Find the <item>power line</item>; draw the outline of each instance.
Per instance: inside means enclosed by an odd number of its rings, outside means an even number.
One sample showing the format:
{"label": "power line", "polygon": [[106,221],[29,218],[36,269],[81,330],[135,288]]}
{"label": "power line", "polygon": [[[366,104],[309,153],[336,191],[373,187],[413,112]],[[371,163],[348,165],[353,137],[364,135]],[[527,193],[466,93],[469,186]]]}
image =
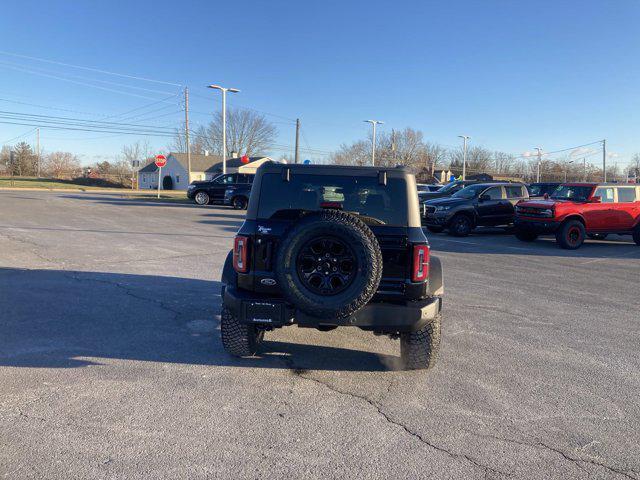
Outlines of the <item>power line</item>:
{"label": "power line", "polygon": [[172,98],[177,96],[179,94],[174,94],[163,99],[159,100],[153,102],[124,112],[119,114],[116,114],[104,117],[105,119],[108,118],[113,118],[122,116],[126,116],[130,113],[150,107],[156,105],[160,103],[169,103],[168,100]]}
{"label": "power line", "polygon": [[149,132],[141,131],[143,132],[129,131],[120,131],[101,129],[75,128],[65,126],[45,125],[29,123],[13,122],[4,121],[0,120],[0,124],[19,125],[53,129],[60,130],[82,131],[102,133],[118,133],[124,135],[134,135],[145,136],[164,137],[171,138],[175,135],[164,133],[158,133],[150,131]]}
{"label": "power line", "polygon": [[1,142],[0,143],[5,144],[9,143],[20,138],[28,135],[32,133],[37,129],[35,128],[34,128],[24,133],[17,136]]}
{"label": "power line", "polygon": [[0,66],[24,72],[43,76],[89,87],[111,92],[150,100],[155,100],[154,98],[130,92],[125,92],[107,87],[103,87],[84,82],[73,80],[63,77],[56,75],[44,73],[36,72],[35,71],[19,67],[15,67],[7,65],[0,64]]}
{"label": "power line", "polygon": [[[90,82],[97,82],[115,86],[138,90],[154,93],[166,95],[170,94],[170,92],[162,91],[115,82],[71,74],[65,73],[66,76],[69,77]],[[6,62],[0,62],[0,65],[11,67],[15,67],[27,70],[31,73],[38,74],[61,74],[55,70],[51,70],[19,64]]]}
{"label": "power line", "polygon": [[98,120],[92,120],[80,119],[69,117],[62,117],[46,115],[33,114],[29,114],[17,112],[3,111],[0,110],[0,118],[19,120],[41,121],[51,123],[63,123],[71,125],[90,126],[96,126],[104,128],[115,127],[149,128],[154,129],[159,127],[151,125],[134,124],[117,122],[109,122]]}
{"label": "power line", "polygon": [[4,51],[0,51],[0,54],[19,58],[23,58],[47,63],[71,67],[99,73],[127,78],[155,83],[183,87],[180,84],[131,75],[113,72],[96,68],[77,65],[46,59],[24,55]]}

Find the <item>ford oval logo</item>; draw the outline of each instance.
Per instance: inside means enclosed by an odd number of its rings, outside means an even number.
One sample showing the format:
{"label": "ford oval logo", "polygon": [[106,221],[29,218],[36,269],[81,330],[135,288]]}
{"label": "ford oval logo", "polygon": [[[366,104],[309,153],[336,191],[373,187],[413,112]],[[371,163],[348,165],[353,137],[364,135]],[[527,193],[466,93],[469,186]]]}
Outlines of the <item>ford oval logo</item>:
{"label": "ford oval logo", "polygon": [[263,278],[265,279],[261,279],[260,283],[266,286],[272,286],[276,285],[277,281],[271,278]]}

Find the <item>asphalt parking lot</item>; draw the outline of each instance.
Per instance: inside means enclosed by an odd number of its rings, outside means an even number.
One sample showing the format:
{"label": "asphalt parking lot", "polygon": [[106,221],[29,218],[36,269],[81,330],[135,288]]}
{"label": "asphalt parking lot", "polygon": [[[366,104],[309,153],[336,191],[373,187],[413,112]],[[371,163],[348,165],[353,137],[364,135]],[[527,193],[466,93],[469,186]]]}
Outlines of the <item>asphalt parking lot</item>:
{"label": "asphalt parking lot", "polygon": [[236,360],[223,353],[219,338],[219,271],[243,214],[226,208],[153,203],[105,194],[1,191],[0,196],[0,476],[7,478],[443,478],[640,478],[640,315],[638,309],[640,250],[629,237],[587,242],[579,251],[560,250],[550,238],[528,245],[497,229],[461,239],[430,234],[434,253],[443,259],[446,290],[442,346],[438,366],[431,372],[397,372],[399,342],[348,328],[325,333],[291,327],[270,334],[259,358]]}

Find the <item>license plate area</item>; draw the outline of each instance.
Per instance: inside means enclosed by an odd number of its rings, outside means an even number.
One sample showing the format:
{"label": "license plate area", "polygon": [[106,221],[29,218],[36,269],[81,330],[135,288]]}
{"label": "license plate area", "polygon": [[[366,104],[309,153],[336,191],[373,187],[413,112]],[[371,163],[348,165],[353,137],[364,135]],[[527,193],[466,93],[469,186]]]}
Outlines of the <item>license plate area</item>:
{"label": "license plate area", "polygon": [[268,325],[282,325],[284,322],[284,305],[281,303],[258,301],[243,302],[244,318],[246,323],[250,323]]}

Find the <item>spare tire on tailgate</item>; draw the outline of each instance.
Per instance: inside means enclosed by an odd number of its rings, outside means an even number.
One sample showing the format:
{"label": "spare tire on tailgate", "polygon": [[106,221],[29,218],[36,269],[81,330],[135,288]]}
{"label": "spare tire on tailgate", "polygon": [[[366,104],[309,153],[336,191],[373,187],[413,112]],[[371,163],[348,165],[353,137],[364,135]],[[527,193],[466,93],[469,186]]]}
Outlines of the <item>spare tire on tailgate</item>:
{"label": "spare tire on tailgate", "polygon": [[284,236],[278,250],[276,266],[276,277],[286,299],[308,315],[329,320],[347,318],[359,310],[373,297],[380,283],[383,265],[381,252],[376,237],[366,224],[356,216],[337,210],[326,210],[307,215],[295,224]]}

